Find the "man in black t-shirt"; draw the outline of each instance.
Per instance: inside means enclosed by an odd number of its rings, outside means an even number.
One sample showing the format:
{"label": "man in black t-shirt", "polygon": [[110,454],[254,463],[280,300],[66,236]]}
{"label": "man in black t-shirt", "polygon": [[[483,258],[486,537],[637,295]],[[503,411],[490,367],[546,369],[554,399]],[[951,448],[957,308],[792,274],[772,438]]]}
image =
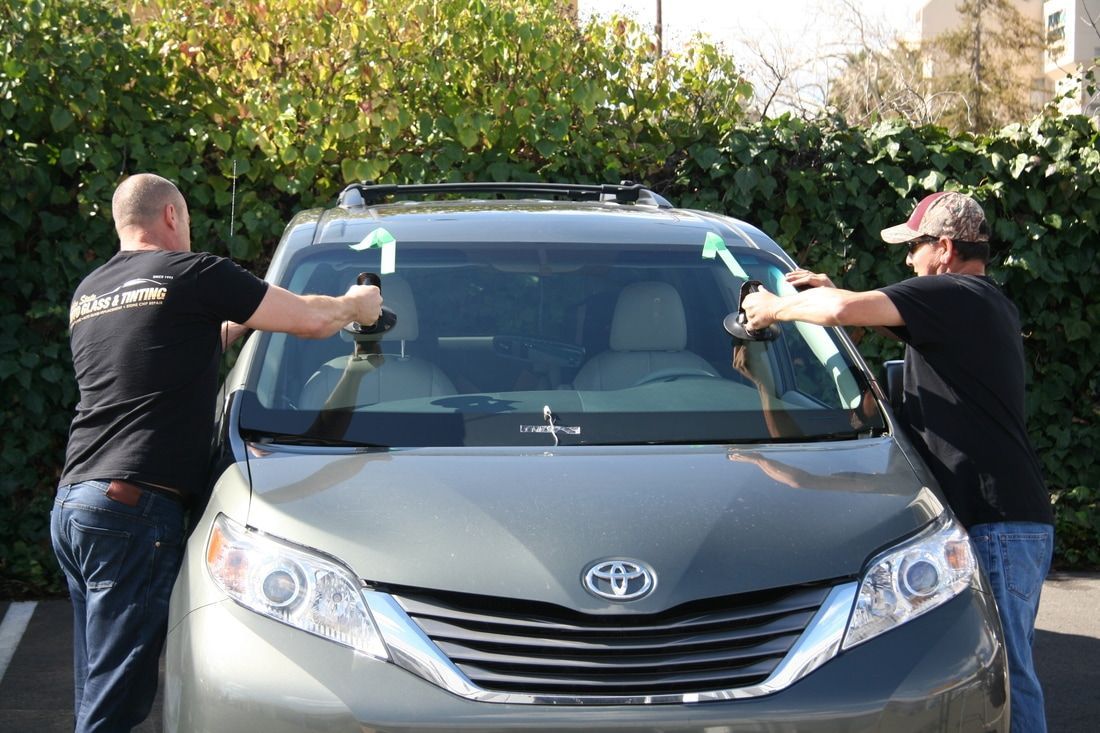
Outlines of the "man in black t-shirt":
{"label": "man in black t-shirt", "polygon": [[121,251],[79,283],[70,308],[71,343],[79,396],[51,520],[52,545],[66,578],[74,610],[75,731],[127,731],[147,717],[156,693],[159,658],[166,634],[169,596],[182,559],[185,507],[205,489],[212,440],[219,358],[226,345],[248,328],[286,332],[309,338],[327,338],[349,322],[374,323],[380,315],[381,296],[377,287],[353,285],[343,297],[300,296],[260,280],[225,258],[190,251],[189,212],[184,198],[170,181],[147,173],[124,179],[113,196],[112,209]]}
{"label": "man in black t-shirt", "polygon": [[1011,692],[1011,724],[1014,732],[1032,733],[1046,731],[1043,694],[1033,666],[1031,647],[1042,584],[1050,567],[1053,545],[1053,515],[1039,460],[1030,442],[1025,421],[1025,366],[1018,309],[984,272],[989,255],[989,226],[978,202],[954,191],[925,196],[905,223],[883,230],[884,241],[908,246],[906,261],[918,276],[874,291],[856,292],[835,288],[827,276],[797,269],[786,280],[803,292],[782,298],[763,291],[747,296],[743,304],[750,328],[761,329],[777,321],[804,321],[821,325],[882,327],[906,343],[902,419],[914,443],[940,485],[954,513],[967,528],[996,600],[1008,652]]}

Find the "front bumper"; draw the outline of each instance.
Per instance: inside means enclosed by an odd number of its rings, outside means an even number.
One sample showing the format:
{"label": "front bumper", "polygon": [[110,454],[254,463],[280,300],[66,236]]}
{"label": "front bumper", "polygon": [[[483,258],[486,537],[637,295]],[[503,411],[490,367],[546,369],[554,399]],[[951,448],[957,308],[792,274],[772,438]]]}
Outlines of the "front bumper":
{"label": "front bumper", "polygon": [[166,731],[362,732],[455,731],[660,731],[664,733],[766,731],[834,732],[869,731],[1008,731],[1007,671],[993,603],[986,594],[970,589],[948,603],[888,633],[842,653],[800,681],[778,693],[752,699],[688,704],[609,706],[552,706],[478,702],[458,697],[402,669],[258,615],[227,599],[200,606],[177,619],[168,637],[164,719]]}

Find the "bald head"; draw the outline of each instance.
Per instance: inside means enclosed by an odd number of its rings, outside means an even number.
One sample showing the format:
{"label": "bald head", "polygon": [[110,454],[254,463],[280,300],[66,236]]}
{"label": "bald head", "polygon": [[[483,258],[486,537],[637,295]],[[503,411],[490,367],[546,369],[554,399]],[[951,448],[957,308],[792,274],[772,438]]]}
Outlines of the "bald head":
{"label": "bald head", "polygon": [[124,249],[132,248],[133,242],[142,242],[145,248],[180,249],[179,243],[185,239],[187,250],[190,245],[188,212],[184,197],[172,182],[155,174],[143,173],[130,176],[119,185],[112,198],[112,214],[116,228]]}

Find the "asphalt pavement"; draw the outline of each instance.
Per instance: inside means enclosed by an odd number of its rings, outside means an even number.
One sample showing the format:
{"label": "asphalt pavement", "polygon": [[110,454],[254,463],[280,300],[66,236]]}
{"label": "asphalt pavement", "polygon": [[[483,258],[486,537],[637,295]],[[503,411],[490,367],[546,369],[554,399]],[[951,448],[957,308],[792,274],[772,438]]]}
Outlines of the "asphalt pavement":
{"label": "asphalt pavement", "polygon": [[[72,729],[72,694],[71,661],[72,647],[71,608],[66,600],[13,603],[0,600],[0,702],[0,733],[69,733]],[[1048,725],[1051,733],[1093,733],[1100,729],[1100,597],[1100,574],[1057,573],[1050,576],[1044,587],[1034,644],[1037,668],[1045,690]],[[161,706],[159,697],[150,718],[135,731],[150,733],[161,730]]]}

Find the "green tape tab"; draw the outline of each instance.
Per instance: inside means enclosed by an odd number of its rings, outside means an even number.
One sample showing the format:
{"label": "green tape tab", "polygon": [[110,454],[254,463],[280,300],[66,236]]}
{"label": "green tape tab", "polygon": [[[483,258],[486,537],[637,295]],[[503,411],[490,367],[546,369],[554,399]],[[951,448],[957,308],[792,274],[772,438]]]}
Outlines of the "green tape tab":
{"label": "green tape tab", "polygon": [[358,243],[350,245],[351,249],[358,251],[374,248],[381,248],[381,255],[380,274],[391,274],[395,271],[396,249],[396,240],[391,233],[380,227],[373,230]]}
{"label": "green tape tab", "polygon": [[708,232],[705,239],[702,255],[705,258],[712,259],[721,251],[727,251],[725,243],[722,237],[713,232]]}
{"label": "green tape tab", "polygon": [[708,232],[704,244],[702,254],[703,258],[713,259],[717,256],[721,259],[727,268],[734,276],[747,281],[749,278],[747,274],[727,248],[723,238],[713,232]]}

